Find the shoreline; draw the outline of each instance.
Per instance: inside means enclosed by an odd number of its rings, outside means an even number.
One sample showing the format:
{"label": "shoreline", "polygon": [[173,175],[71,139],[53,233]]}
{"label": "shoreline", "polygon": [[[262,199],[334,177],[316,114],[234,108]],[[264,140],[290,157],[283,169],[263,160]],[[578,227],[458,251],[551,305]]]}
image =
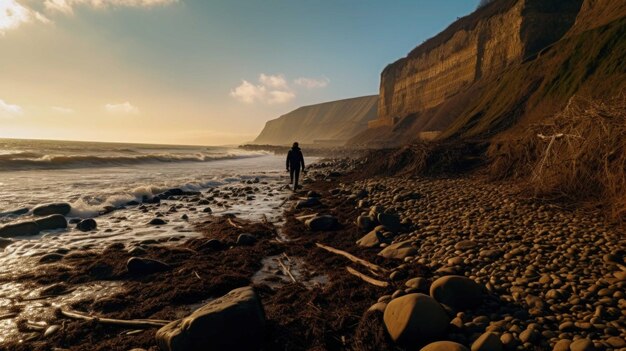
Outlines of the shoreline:
{"label": "shoreline", "polygon": [[[76,253],[53,264],[56,269],[20,278],[41,287],[49,287],[62,278],[67,286],[56,287],[59,294],[91,281],[121,281],[121,292],[108,297],[75,302],[71,308],[102,317],[125,319],[143,318],[171,320],[183,317],[205,303],[236,288],[252,285],[264,307],[267,327],[261,347],[269,350],[316,349],[404,350],[389,337],[383,312],[392,300],[418,293],[428,294],[441,276],[464,276],[483,287],[475,305],[446,309],[449,323],[443,335],[422,337],[422,346],[433,340],[455,341],[469,348],[483,334],[506,349],[550,349],[569,340],[607,350],[625,347],[624,289],[626,278],[623,268],[624,242],[619,228],[602,222],[600,211],[574,211],[524,198],[508,183],[492,184],[475,177],[445,178],[370,177],[353,171],[354,163],[346,161],[337,163],[322,163],[311,168],[311,181],[285,204],[284,223],[251,222],[232,217],[208,217],[196,227],[204,236],[166,246],[155,243],[147,244],[140,257],[154,258],[169,265],[171,269],[138,277],[129,275],[125,262],[134,255],[123,246],[114,244],[101,252]],[[33,341],[8,345],[14,350],[62,348],[82,350],[133,349],[157,350],[154,336],[156,328],[140,331],[69,319],[55,314],[45,323],[63,326],[47,337],[26,322],[19,323],[25,335],[33,335]],[[314,214],[334,216],[340,224],[331,230],[313,231],[303,223]],[[317,243],[350,253],[387,271],[378,275],[340,255],[318,248]],[[349,272],[347,266],[387,286],[378,287]],[[242,233],[252,233],[256,241],[249,246],[236,244]],[[388,226],[371,235],[380,218]],[[320,195],[319,201],[308,202],[309,190]]]}

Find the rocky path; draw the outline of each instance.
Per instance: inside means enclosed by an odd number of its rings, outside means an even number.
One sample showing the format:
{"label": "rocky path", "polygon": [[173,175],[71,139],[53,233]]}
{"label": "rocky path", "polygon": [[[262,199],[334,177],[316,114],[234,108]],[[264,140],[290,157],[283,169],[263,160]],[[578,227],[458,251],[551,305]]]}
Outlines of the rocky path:
{"label": "rocky path", "polygon": [[[386,328],[400,345],[412,347],[426,340],[453,341],[476,350],[554,349],[559,350],[618,350],[626,347],[626,302],[624,291],[626,284],[626,238],[619,227],[608,225],[598,210],[568,210],[552,205],[525,199],[511,184],[492,184],[476,179],[415,179],[382,178],[341,184],[335,192],[350,199],[361,212],[356,220],[365,236],[358,241],[363,256],[372,251],[395,263],[388,278],[395,283],[395,289],[382,293],[375,309],[383,311]],[[445,328],[418,336],[417,325],[436,323],[434,313],[424,314],[414,300],[401,298],[416,293],[429,294],[439,301],[447,312],[449,323]],[[424,265],[431,273],[423,276],[412,276],[406,273],[407,268],[416,265]],[[482,294],[472,292],[476,284],[485,290]],[[440,343],[437,350],[455,349]],[[465,277],[450,283],[450,276]],[[412,316],[407,320],[402,320],[408,312]],[[393,311],[403,317],[393,317]]]}

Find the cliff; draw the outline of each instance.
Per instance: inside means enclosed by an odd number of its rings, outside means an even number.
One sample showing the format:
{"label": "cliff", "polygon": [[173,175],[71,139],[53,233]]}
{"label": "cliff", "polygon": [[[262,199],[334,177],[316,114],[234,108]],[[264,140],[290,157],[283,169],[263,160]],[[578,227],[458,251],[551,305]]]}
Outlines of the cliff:
{"label": "cliff", "polygon": [[267,122],[259,136],[254,140],[253,144],[288,145],[295,141],[305,144],[342,144],[367,128],[367,123],[377,117],[378,95],[373,95],[336,101],[301,107],[278,118]]}
{"label": "cliff", "polygon": [[462,137],[469,138],[490,137],[521,123],[527,123],[560,109],[573,94],[584,93],[591,95],[614,94],[624,87],[624,19],[626,4],[620,0],[498,0],[456,22],[443,32],[419,46],[405,57],[385,68],[381,75],[379,113],[379,119],[371,123],[369,129],[351,140],[350,144],[369,144],[376,143],[387,146],[410,142],[426,132],[440,131],[439,138]]}

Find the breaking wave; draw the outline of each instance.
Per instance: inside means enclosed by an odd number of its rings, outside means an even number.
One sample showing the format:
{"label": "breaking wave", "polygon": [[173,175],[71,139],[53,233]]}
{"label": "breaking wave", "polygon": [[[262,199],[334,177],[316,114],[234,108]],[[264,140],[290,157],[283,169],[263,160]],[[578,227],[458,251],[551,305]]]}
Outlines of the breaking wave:
{"label": "breaking wave", "polygon": [[0,154],[0,171],[11,171],[20,170],[43,169],[76,168],[125,166],[138,164],[161,163],[190,162],[207,162],[221,160],[246,158],[259,156],[260,154],[237,155],[233,154],[205,154],[201,153],[185,154],[178,154],[164,153],[156,154],[112,155],[105,156],[85,155],[44,155],[31,152],[22,152],[10,154]]}

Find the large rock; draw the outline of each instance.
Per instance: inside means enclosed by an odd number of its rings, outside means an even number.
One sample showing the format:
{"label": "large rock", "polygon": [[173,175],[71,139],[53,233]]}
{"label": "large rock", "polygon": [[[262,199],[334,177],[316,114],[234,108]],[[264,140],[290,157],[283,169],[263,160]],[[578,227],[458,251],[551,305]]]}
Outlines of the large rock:
{"label": "large rock", "polygon": [[14,223],[3,225],[5,226],[0,227],[0,237],[8,238],[9,237],[24,236],[28,236],[37,235],[40,230],[39,226],[33,221],[28,221],[26,222]]}
{"label": "large rock", "polygon": [[430,289],[430,295],[440,303],[451,307],[457,310],[462,310],[477,306],[482,302],[483,294],[483,288],[478,284],[467,277],[451,275],[442,277],[434,281]]}
{"label": "large rock", "polygon": [[326,215],[322,215],[320,216],[316,216],[306,221],[305,224],[308,229],[314,231],[323,231],[336,229],[338,225],[338,220],[334,216]]}
{"label": "large rock", "polygon": [[56,214],[63,215],[67,215],[71,210],[71,205],[67,203],[53,203],[51,204],[47,204],[38,206],[33,209],[33,214],[37,216],[44,216]]}
{"label": "large rock", "polygon": [[463,345],[455,342],[449,341],[439,341],[428,344],[419,351],[470,351]]}
{"label": "large rock", "polygon": [[441,337],[445,332],[450,321],[443,307],[435,300],[429,296],[423,294],[415,293],[399,297],[389,302],[385,310],[383,318],[385,326],[392,340],[404,346],[413,346],[427,342]]}
{"label": "large rock", "polygon": [[167,264],[161,261],[145,258],[135,257],[131,257],[127,262],[127,269],[130,274],[135,275],[145,275],[165,271],[169,270],[171,267]]}
{"label": "large rock", "polygon": [[62,229],[67,228],[68,224],[66,218],[62,215],[58,214],[54,214],[46,217],[40,218],[35,220],[35,222],[39,227],[40,230],[49,230]]}
{"label": "large rock", "polygon": [[265,315],[259,298],[250,286],[233,290],[222,297],[208,303],[187,317],[173,322],[161,328],[156,334],[157,344],[162,351],[194,351],[217,350],[260,350],[264,336],[265,322]]}
{"label": "large rock", "polygon": [[383,249],[378,255],[386,258],[397,259],[403,259],[409,256],[413,256],[417,253],[417,249],[411,245],[412,240],[404,241],[392,244]]}

